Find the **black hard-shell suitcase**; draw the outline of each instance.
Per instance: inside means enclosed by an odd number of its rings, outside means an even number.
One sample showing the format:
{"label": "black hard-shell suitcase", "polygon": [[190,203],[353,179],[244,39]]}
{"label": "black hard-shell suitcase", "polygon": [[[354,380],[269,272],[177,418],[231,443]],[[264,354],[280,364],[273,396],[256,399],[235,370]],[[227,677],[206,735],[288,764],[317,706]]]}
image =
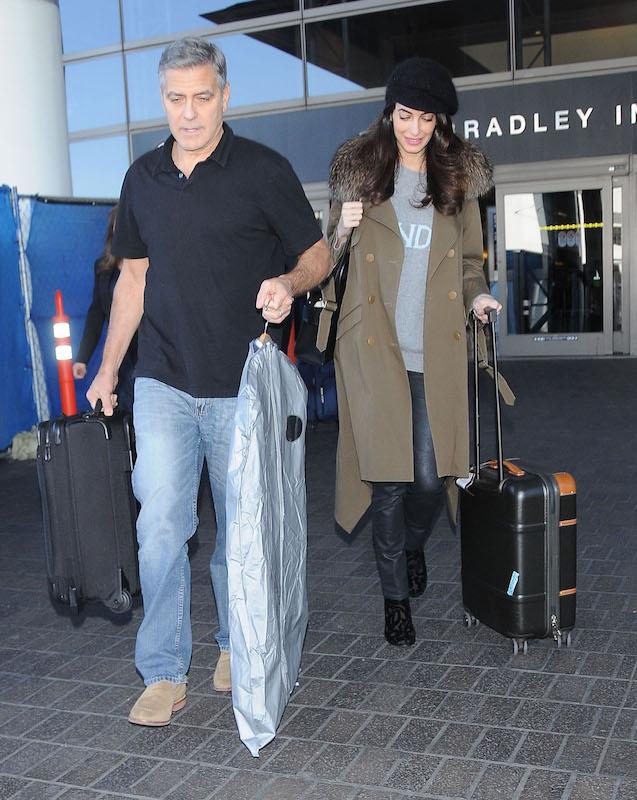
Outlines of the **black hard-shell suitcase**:
{"label": "black hard-shell suitcase", "polygon": [[48,577],[54,598],[76,610],[82,600],[99,600],[113,612],[122,613],[131,609],[133,595],[139,592],[135,525],[137,509],[131,486],[132,458],[132,434],[128,416],[116,412],[111,418],[95,412],[43,421],[38,428],[37,468],[42,504],[44,537]]}
{"label": "black hard-shell suitcase", "polygon": [[527,651],[529,639],[553,637],[558,647],[563,643],[570,645],[570,632],[575,624],[576,600],[576,486],[574,478],[568,473],[543,471],[529,466],[522,461],[503,461],[496,346],[495,311],[490,316],[496,399],[497,460],[481,463],[480,458],[480,433],[478,387],[477,323],[474,319],[475,451],[475,463],[480,464],[479,475],[460,490],[462,587],[465,623],[469,626],[479,621],[512,639],[514,653]]}

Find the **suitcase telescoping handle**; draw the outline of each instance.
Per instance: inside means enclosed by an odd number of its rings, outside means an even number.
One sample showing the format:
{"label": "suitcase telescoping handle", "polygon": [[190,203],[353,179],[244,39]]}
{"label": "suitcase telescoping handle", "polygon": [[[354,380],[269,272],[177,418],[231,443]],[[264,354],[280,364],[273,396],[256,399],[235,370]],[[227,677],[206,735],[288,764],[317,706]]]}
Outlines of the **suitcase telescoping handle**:
{"label": "suitcase telescoping handle", "polygon": [[[504,477],[500,399],[496,331],[497,313],[496,309],[486,309],[491,333],[495,395],[496,435],[497,443],[497,459],[498,479],[501,484]],[[479,368],[478,336],[479,332],[479,321],[474,312],[473,317],[474,373],[474,388],[475,438],[476,479],[479,478],[481,460],[480,455],[480,426],[479,403],[479,384],[478,380]]]}

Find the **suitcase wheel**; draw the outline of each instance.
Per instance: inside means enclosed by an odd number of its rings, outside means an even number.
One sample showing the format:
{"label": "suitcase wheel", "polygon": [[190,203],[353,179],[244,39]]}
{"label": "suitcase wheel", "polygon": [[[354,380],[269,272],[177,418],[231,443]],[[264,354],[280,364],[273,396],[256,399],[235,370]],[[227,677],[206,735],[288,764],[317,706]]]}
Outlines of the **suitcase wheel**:
{"label": "suitcase wheel", "polygon": [[469,628],[473,626],[479,626],[479,620],[469,613],[465,612],[463,620],[465,627]]}
{"label": "suitcase wheel", "polygon": [[68,581],[57,579],[52,582],[51,587],[53,596],[57,602],[61,603],[69,607],[70,611],[77,615],[79,612],[79,600],[76,586],[70,585]]}
{"label": "suitcase wheel", "polygon": [[510,641],[512,641],[512,646],[513,654],[516,655],[519,653],[526,655],[528,651],[528,640],[521,640],[514,638]]}
{"label": "suitcase wheel", "polygon": [[560,649],[563,643],[567,648],[571,646],[572,642],[571,632],[569,631],[567,632],[560,632],[560,634],[556,641],[557,648]]}
{"label": "suitcase wheel", "polygon": [[121,593],[110,599],[108,605],[109,609],[115,613],[120,614],[125,613],[131,609],[132,605],[132,598],[130,592],[126,589],[122,589]]}

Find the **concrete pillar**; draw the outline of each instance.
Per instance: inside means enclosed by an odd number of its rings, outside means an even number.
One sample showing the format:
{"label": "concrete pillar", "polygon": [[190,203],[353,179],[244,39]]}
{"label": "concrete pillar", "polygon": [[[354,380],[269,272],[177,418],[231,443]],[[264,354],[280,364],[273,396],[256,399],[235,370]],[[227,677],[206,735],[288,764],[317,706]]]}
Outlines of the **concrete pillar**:
{"label": "concrete pillar", "polygon": [[0,0],[0,73],[3,90],[2,107],[3,111],[0,129],[0,183],[16,186],[20,193],[67,197],[72,195],[66,114],[66,103],[62,53],[60,18],[57,0]]}

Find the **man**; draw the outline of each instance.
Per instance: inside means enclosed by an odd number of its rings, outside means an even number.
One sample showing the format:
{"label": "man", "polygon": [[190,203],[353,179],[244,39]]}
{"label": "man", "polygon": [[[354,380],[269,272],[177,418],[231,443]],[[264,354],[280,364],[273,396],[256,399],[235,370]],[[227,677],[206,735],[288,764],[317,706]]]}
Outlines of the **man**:
{"label": "man", "polygon": [[[130,341],[139,326],[134,408],[137,454],[132,486],[141,505],[137,526],[144,618],[138,632],[135,661],[147,688],[129,712],[132,724],[159,726],[169,724],[173,712],[185,706],[187,674],[191,658],[190,577],[187,543],[197,528],[197,494],[204,456],[208,467],[217,523],[216,547],[210,565],[219,623],[216,637],[220,651],[213,682],[216,691],[231,689],[229,654],[227,570],[225,556],[225,484],[236,396],[249,341],[263,332],[263,320],[278,324],[288,315],[295,295],[305,292],[325,278],[331,261],[314,214],[292,169],[282,156],[255,142],[235,136],[223,120],[229,97],[225,59],[217,46],[189,37],[170,44],[160,58],[159,73],[162,99],[171,134],[162,147],[144,155],[132,164],[124,180],[112,251],[124,261],[115,294],[101,368],[87,394],[92,406],[101,398],[105,414],[113,414],[118,369]],[[291,271],[283,275],[285,260],[298,260]]]}

